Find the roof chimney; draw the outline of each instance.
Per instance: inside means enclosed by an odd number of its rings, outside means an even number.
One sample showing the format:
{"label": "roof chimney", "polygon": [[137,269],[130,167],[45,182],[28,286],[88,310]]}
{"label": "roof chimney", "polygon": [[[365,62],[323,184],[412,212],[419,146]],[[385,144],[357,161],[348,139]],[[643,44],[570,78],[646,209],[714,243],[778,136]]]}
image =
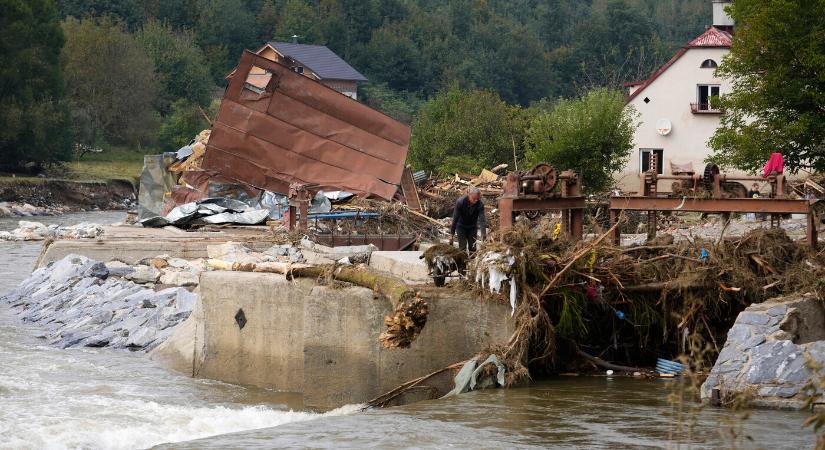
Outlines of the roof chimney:
{"label": "roof chimney", "polygon": [[[299,36],[296,34],[291,35],[292,41],[293,44],[297,44]],[[714,12],[714,16],[715,18],[715,14]]]}
{"label": "roof chimney", "polygon": [[713,26],[726,31],[733,30],[734,22],[724,9],[732,4],[732,0],[712,0],[713,14]]}

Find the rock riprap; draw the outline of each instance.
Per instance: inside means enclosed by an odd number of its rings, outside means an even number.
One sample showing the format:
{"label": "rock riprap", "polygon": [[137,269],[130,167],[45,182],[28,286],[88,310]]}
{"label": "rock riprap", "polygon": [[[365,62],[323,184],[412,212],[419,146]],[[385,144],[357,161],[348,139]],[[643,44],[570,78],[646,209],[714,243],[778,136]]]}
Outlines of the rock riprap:
{"label": "rock riprap", "polygon": [[713,389],[719,389],[721,399],[742,395],[754,404],[767,407],[797,408],[802,406],[805,394],[803,389],[813,375],[805,363],[809,357],[825,366],[825,310],[821,301],[812,295],[775,299],[752,305],[740,314],[728,333],[726,342],[701,390],[703,399],[711,399]]}
{"label": "rock riprap", "polygon": [[131,272],[115,265],[110,269],[103,263],[81,256],[72,254],[46,267],[38,269],[18,287],[0,299],[13,307],[23,321],[36,324],[44,329],[44,337],[54,345],[63,348],[78,346],[124,348],[147,351],[158,345],[171,335],[175,327],[189,316],[197,300],[197,295],[181,287],[172,287],[157,291],[126,278]]}

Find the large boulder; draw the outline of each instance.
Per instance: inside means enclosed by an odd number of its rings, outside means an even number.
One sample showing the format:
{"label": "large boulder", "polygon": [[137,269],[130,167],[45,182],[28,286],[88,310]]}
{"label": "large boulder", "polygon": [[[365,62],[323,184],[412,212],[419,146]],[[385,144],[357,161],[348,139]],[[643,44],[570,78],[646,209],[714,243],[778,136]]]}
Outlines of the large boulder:
{"label": "large boulder", "polygon": [[821,300],[811,294],[793,297],[775,299],[752,305],[739,314],[735,323],[728,333],[726,342],[701,390],[703,399],[712,399],[714,390],[718,390],[721,398],[741,396],[752,404],[759,406],[786,408],[802,408],[805,395],[803,389],[813,376],[806,363],[809,358],[825,366],[825,309]]}

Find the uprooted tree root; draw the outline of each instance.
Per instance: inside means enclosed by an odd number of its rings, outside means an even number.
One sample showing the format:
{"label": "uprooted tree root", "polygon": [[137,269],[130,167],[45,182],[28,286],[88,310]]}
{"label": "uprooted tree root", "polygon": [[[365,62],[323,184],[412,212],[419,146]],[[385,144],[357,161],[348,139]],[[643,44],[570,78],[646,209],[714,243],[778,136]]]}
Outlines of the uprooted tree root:
{"label": "uprooted tree root", "polygon": [[405,299],[397,305],[392,315],[386,316],[384,322],[386,329],[379,337],[379,340],[385,348],[409,348],[411,344],[417,337],[426,324],[429,310],[427,302],[418,295],[414,297]]}

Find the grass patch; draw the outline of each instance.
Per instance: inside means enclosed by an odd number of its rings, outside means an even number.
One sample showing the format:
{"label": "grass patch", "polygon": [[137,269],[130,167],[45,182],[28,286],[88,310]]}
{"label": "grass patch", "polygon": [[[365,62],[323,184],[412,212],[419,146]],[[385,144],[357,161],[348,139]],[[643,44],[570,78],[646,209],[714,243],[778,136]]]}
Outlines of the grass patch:
{"label": "grass patch", "polygon": [[68,171],[66,178],[84,181],[107,181],[115,179],[119,179],[128,180],[136,183],[139,178],[142,168],[142,155],[140,155],[140,160],[134,161],[75,161],[67,163],[66,167]]}
{"label": "grass patch", "polygon": [[122,147],[107,148],[103,153],[87,153],[80,160],[76,159],[48,169],[40,176],[0,173],[0,184],[10,184],[23,182],[34,183],[41,183],[48,180],[67,180],[89,182],[106,182],[117,179],[129,181],[137,185],[143,164],[144,154],[156,153],[154,149],[144,149],[140,151]]}

